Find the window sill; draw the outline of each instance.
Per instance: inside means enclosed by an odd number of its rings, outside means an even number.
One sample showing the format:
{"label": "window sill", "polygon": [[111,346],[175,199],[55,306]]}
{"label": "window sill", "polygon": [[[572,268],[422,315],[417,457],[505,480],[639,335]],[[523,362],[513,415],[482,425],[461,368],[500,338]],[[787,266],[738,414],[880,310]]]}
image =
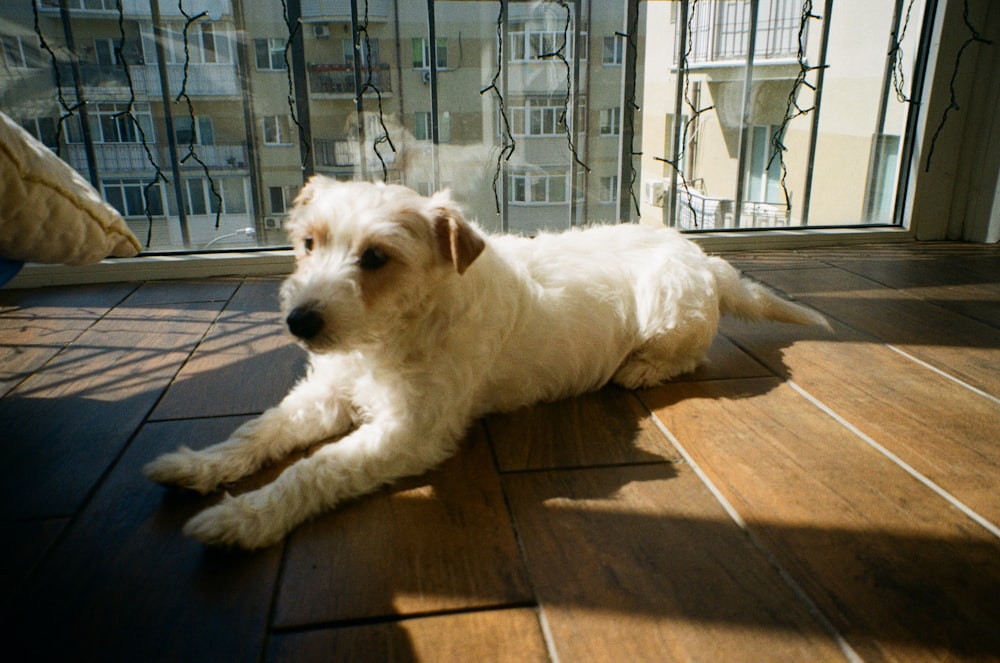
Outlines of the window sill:
{"label": "window sill", "polygon": [[[126,259],[109,259],[97,264],[83,267],[33,264],[27,265],[3,288],[7,289],[132,281],[209,278],[227,276],[265,276],[290,274],[294,267],[294,255],[290,248],[258,251],[138,256]],[[768,231],[732,230],[685,232],[684,236],[694,241],[707,251],[714,252],[767,249],[798,249],[814,247],[915,241],[914,233],[908,229],[896,227],[877,227],[873,228],[832,228],[816,229],[800,228]]]}
{"label": "window sill", "polygon": [[226,276],[251,276],[284,275],[290,273],[294,266],[294,254],[289,248],[264,251],[137,256],[133,258],[104,260],[98,264],[80,267],[61,265],[28,264],[3,288],[7,289],[132,281],[208,278]]}

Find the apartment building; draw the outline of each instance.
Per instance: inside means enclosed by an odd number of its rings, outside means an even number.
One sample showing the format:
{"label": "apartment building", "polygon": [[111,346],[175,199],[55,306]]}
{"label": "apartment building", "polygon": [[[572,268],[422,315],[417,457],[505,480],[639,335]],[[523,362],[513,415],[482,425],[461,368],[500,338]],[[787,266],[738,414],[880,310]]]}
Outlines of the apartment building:
{"label": "apartment building", "polygon": [[646,99],[642,144],[643,217],[690,230],[897,223],[896,194],[904,161],[904,138],[913,109],[908,98],[919,71],[916,62],[925,8],[924,1],[872,3],[850,0],[829,3],[782,0],[721,0],[694,2],[647,2],[647,24],[660,38],[647,37],[648,59],[670,65],[644,69]]}
{"label": "apartment building", "polygon": [[13,0],[0,8],[4,53],[0,108],[55,150],[103,193],[154,251],[280,245],[286,241],[283,224],[298,189],[311,174],[401,182],[427,193],[446,186],[485,227],[529,234],[594,220],[615,221],[621,219],[621,172],[631,173],[631,146],[640,134],[623,111],[626,59],[625,6],[591,2],[437,2],[432,6],[388,0],[273,0]]}

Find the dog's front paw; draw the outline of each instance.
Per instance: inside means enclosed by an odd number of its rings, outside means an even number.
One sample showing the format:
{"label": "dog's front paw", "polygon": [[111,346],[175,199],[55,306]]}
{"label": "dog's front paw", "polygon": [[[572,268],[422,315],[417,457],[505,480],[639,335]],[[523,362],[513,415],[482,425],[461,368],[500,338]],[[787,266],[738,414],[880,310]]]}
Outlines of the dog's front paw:
{"label": "dog's front paw", "polygon": [[184,527],[184,533],[207,545],[219,545],[236,546],[247,549],[263,548],[279,542],[286,533],[286,529],[280,521],[268,515],[267,509],[253,503],[249,496],[232,497],[227,493],[222,502],[201,512],[189,520]]}
{"label": "dog's front paw", "polygon": [[149,479],[161,484],[178,486],[206,494],[213,491],[222,483],[212,470],[212,465],[203,454],[182,446],[178,451],[164,454],[144,467],[144,472]]}

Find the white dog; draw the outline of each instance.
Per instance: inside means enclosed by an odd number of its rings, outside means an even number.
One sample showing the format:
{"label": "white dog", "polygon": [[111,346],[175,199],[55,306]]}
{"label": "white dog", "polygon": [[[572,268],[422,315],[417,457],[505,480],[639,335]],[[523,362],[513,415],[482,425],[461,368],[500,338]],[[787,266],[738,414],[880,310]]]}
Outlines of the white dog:
{"label": "white dog", "polygon": [[160,457],[145,468],[149,478],[207,493],[320,440],[341,438],[288,467],[274,482],[238,497],[229,496],[188,521],[185,532],[204,542],[255,548],[274,544],[301,522],[401,477],[421,473],[449,458],[476,417],[595,390],[610,381],[628,388],[647,387],[695,368],[712,342],[721,313],[802,324],[828,324],[820,314],[780,298],[672,230],[631,225],[604,226],[529,239],[510,236],[487,237],[464,217],[445,191],[426,198],[403,186],[338,182],[319,176],[312,178],[297,199],[289,225],[297,256],[297,269],[282,286],[281,301],[289,330],[310,353],[309,373],[278,405],[236,430],[228,441],[197,452],[186,448]]}

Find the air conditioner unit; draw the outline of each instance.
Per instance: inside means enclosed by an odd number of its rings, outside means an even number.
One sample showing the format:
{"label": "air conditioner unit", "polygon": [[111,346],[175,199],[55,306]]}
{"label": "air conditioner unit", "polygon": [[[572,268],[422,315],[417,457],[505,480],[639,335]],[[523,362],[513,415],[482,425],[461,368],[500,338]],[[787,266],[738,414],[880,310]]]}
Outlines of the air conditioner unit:
{"label": "air conditioner unit", "polygon": [[313,26],[313,34],[316,39],[326,39],[330,37],[331,33],[328,25],[317,24]]}
{"label": "air conditioner unit", "polygon": [[266,230],[280,230],[282,223],[281,217],[266,217],[264,220],[264,226]]}
{"label": "air conditioner unit", "polygon": [[644,190],[643,202],[657,207],[664,207],[664,182],[660,180],[646,182]]}

